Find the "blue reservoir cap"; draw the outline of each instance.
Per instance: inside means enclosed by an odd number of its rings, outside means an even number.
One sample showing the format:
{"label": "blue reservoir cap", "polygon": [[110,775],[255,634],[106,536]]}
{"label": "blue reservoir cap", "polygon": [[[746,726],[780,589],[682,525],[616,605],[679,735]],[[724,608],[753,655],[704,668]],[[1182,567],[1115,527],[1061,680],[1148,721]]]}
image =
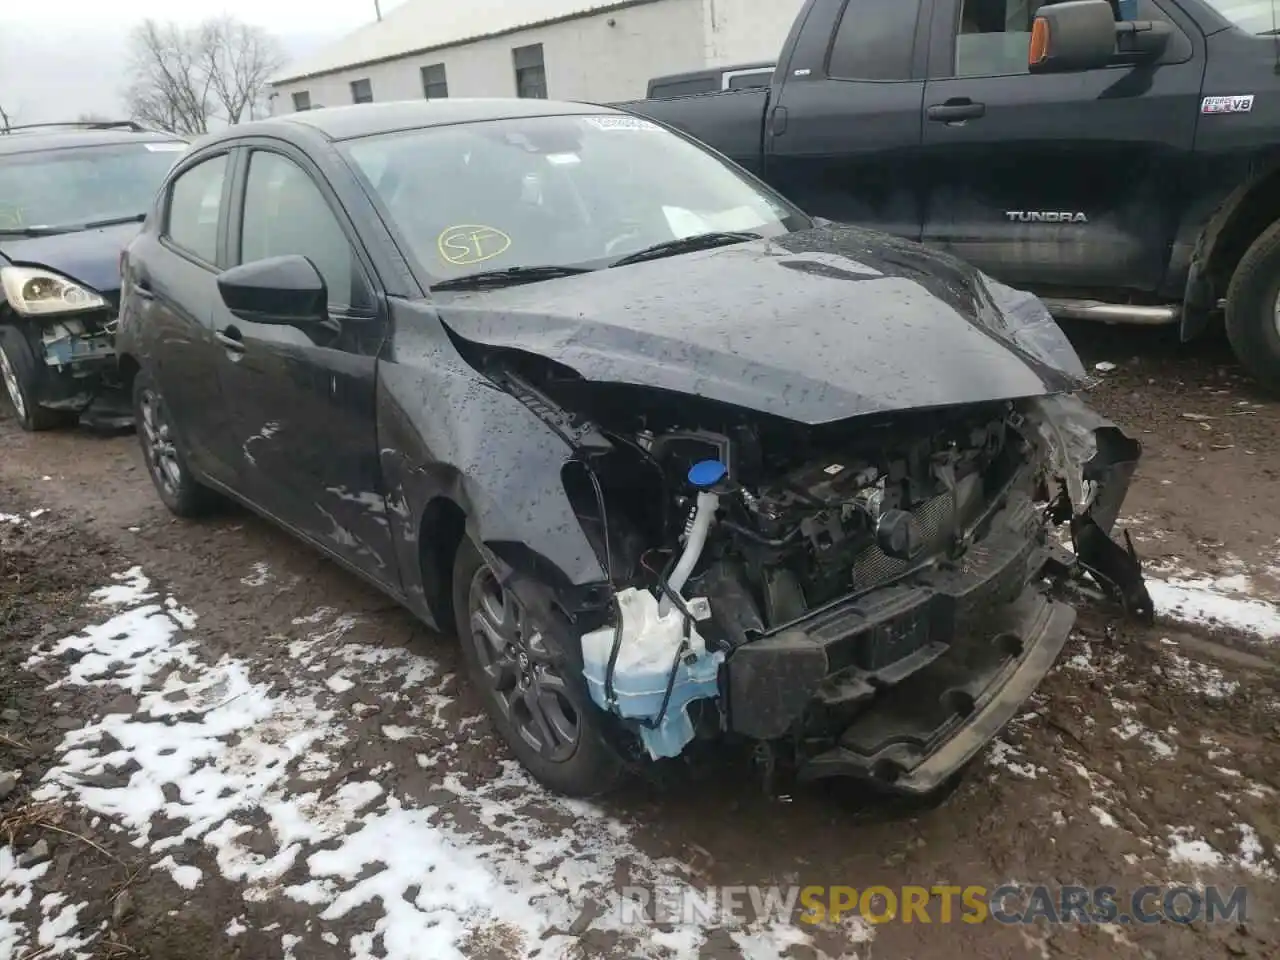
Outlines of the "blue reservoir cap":
{"label": "blue reservoir cap", "polygon": [[725,464],[717,460],[706,460],[693,465],[688,472],[688,480],[692,486],[703,489],[712,487],[722,481],[728,473],[728,469]]}

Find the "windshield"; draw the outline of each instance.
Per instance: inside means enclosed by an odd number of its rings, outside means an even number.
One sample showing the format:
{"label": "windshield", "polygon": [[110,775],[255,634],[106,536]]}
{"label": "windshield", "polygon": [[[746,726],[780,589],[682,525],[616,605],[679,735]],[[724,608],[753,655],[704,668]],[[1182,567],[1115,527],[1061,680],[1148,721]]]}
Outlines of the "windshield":
{"label": "windshield", "polygon": [[566,266],[600,267],[663,242],[714,232],[745,231],[769,237],[811,226],[809,219],[782,199],[744,177],[710,153],[648,121],[623,115],[589,116],[575,115],[498,120],[424,129],[351,141],[342,148],[372,185],[428,275],[442,280],[519,267]]}
{"label": "windshield", "polygon": [[179,142],[117,144],[38,151],[0,156],[0,232],[48,228],[76,229],[81,224],[140,216],[151,207],[155,194],[168,171],[187,145]]}
{"label": "windshield", "polygon": [[1238,28],[1250,33],[1258,35],[1273,34],[1280,25],[1280,0],[1207,0],[1208,5],[1213,8]]}

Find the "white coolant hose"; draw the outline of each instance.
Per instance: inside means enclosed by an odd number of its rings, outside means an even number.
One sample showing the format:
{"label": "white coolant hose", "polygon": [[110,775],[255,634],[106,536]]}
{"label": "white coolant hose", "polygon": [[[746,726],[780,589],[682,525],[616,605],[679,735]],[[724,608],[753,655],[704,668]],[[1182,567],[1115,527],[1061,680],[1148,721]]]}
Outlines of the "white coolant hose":
{"label": "white coolant hose", "polygon": [[[719,497],[716,493],[704,491],[697,494],[694,517],[689,529],[684,550],[668,582],[671,591],[679,595],[699,559],[705,545],[710,527],[714,520],[718,507]],[[671,612],[672,599],[664,592],[660,598],[659,615],[664,616]]]}

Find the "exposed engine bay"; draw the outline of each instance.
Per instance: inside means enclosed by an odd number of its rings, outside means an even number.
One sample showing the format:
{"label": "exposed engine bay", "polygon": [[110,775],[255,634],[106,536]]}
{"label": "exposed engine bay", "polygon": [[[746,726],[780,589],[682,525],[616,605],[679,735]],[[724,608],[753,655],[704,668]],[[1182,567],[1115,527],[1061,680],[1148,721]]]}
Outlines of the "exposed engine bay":
{"label": "exposed engine bay", "polygon": [[[846,436],[766,456],[758,429],[744,425],[734,437],[695,432],[661,434],[651,439],[649,449],[673,481],[685,477],[698,462],[716,461],[726,464],[726,490],[719,500],[721,515],[702,558],[725,566],[748,585],[761,621],[748,628],[741,611],[720,618],[731,646],[796,619],[816,607],[899,576],[912,565],[945,551],[980,514],[987,485],[1000,486],[1010,470],[1005,451],[1011,440],[1006,411],[997,409],[927,417],[920,437],[903,436],[901,416],[892,424],[861,424]],[[714,598],[715,577],[703,586]]]}
{"label": "exposed engine bay", "polygon": [[[584,674],[592,699],[630,730],[649,759],[679,756],[695,738],[743,737],[772,755],[785,755],[808,776],[861,775],[910,792],[927,792],[969,759],[1012,714],[1051,665],[1074,623],[1074,609],[1050,597],[1050,580],[1086,571],[1139,614],[1150,608],[1137,559],[1107,536],[1141,447],[1070,397],[1056,396],[870,415],[832,424],[807,426],[690,398],[640,398],[632,387],[587,385],[552,371],[506,366],[487,372],[552,426],[577,451],[562,471],[565,489],[614,586],[613,602],[603,622],[581,635]],[[1069,527],[1074,556],[1049,536],[1058,524]]]}

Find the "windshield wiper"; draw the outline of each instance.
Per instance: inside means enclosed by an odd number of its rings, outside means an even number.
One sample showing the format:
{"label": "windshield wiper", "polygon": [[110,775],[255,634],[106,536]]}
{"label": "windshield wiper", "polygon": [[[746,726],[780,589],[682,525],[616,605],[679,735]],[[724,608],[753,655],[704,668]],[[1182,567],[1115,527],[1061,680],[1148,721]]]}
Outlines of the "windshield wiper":
{"label": "windshield wiper", "polygon": [[35,225],[17,228],[0,228],[0,234],[33,237],[53,236],[62,234],[78,232],[124,224],[145,221],[146,213],[121,216],[86,222],[60,225]]}
{"label": "windshield wiper", "polygon": [[763,238],[760,234],[752,232],[709,232],[662,242],[625,256],[613,262],[610,267],[617,267],[675,255]]}
{"label": "windshield wiper", "polygon": [[147,214],[143,213],[126,215],[92,221],[77,225],[77,229],[84,230],[88,230],[101,228],[129,223],[142,223],[146,218]]}
{"label": "windshield wiper", "polygon": [[431,286],[431,290],[474,290],[489,287],[496,288],[578,275],[591,272],[590,268],[568,266],[546,265],[544,266],[521,266],[482,272],[445,280]]}
{"label": "windshield wiper", "polygon": [[38,237],[55,235],[59,233],[66,232],[61,228],[46,226],[33,226],[31,227],[12,227],[0,228],[0,235],[5,236]]}

